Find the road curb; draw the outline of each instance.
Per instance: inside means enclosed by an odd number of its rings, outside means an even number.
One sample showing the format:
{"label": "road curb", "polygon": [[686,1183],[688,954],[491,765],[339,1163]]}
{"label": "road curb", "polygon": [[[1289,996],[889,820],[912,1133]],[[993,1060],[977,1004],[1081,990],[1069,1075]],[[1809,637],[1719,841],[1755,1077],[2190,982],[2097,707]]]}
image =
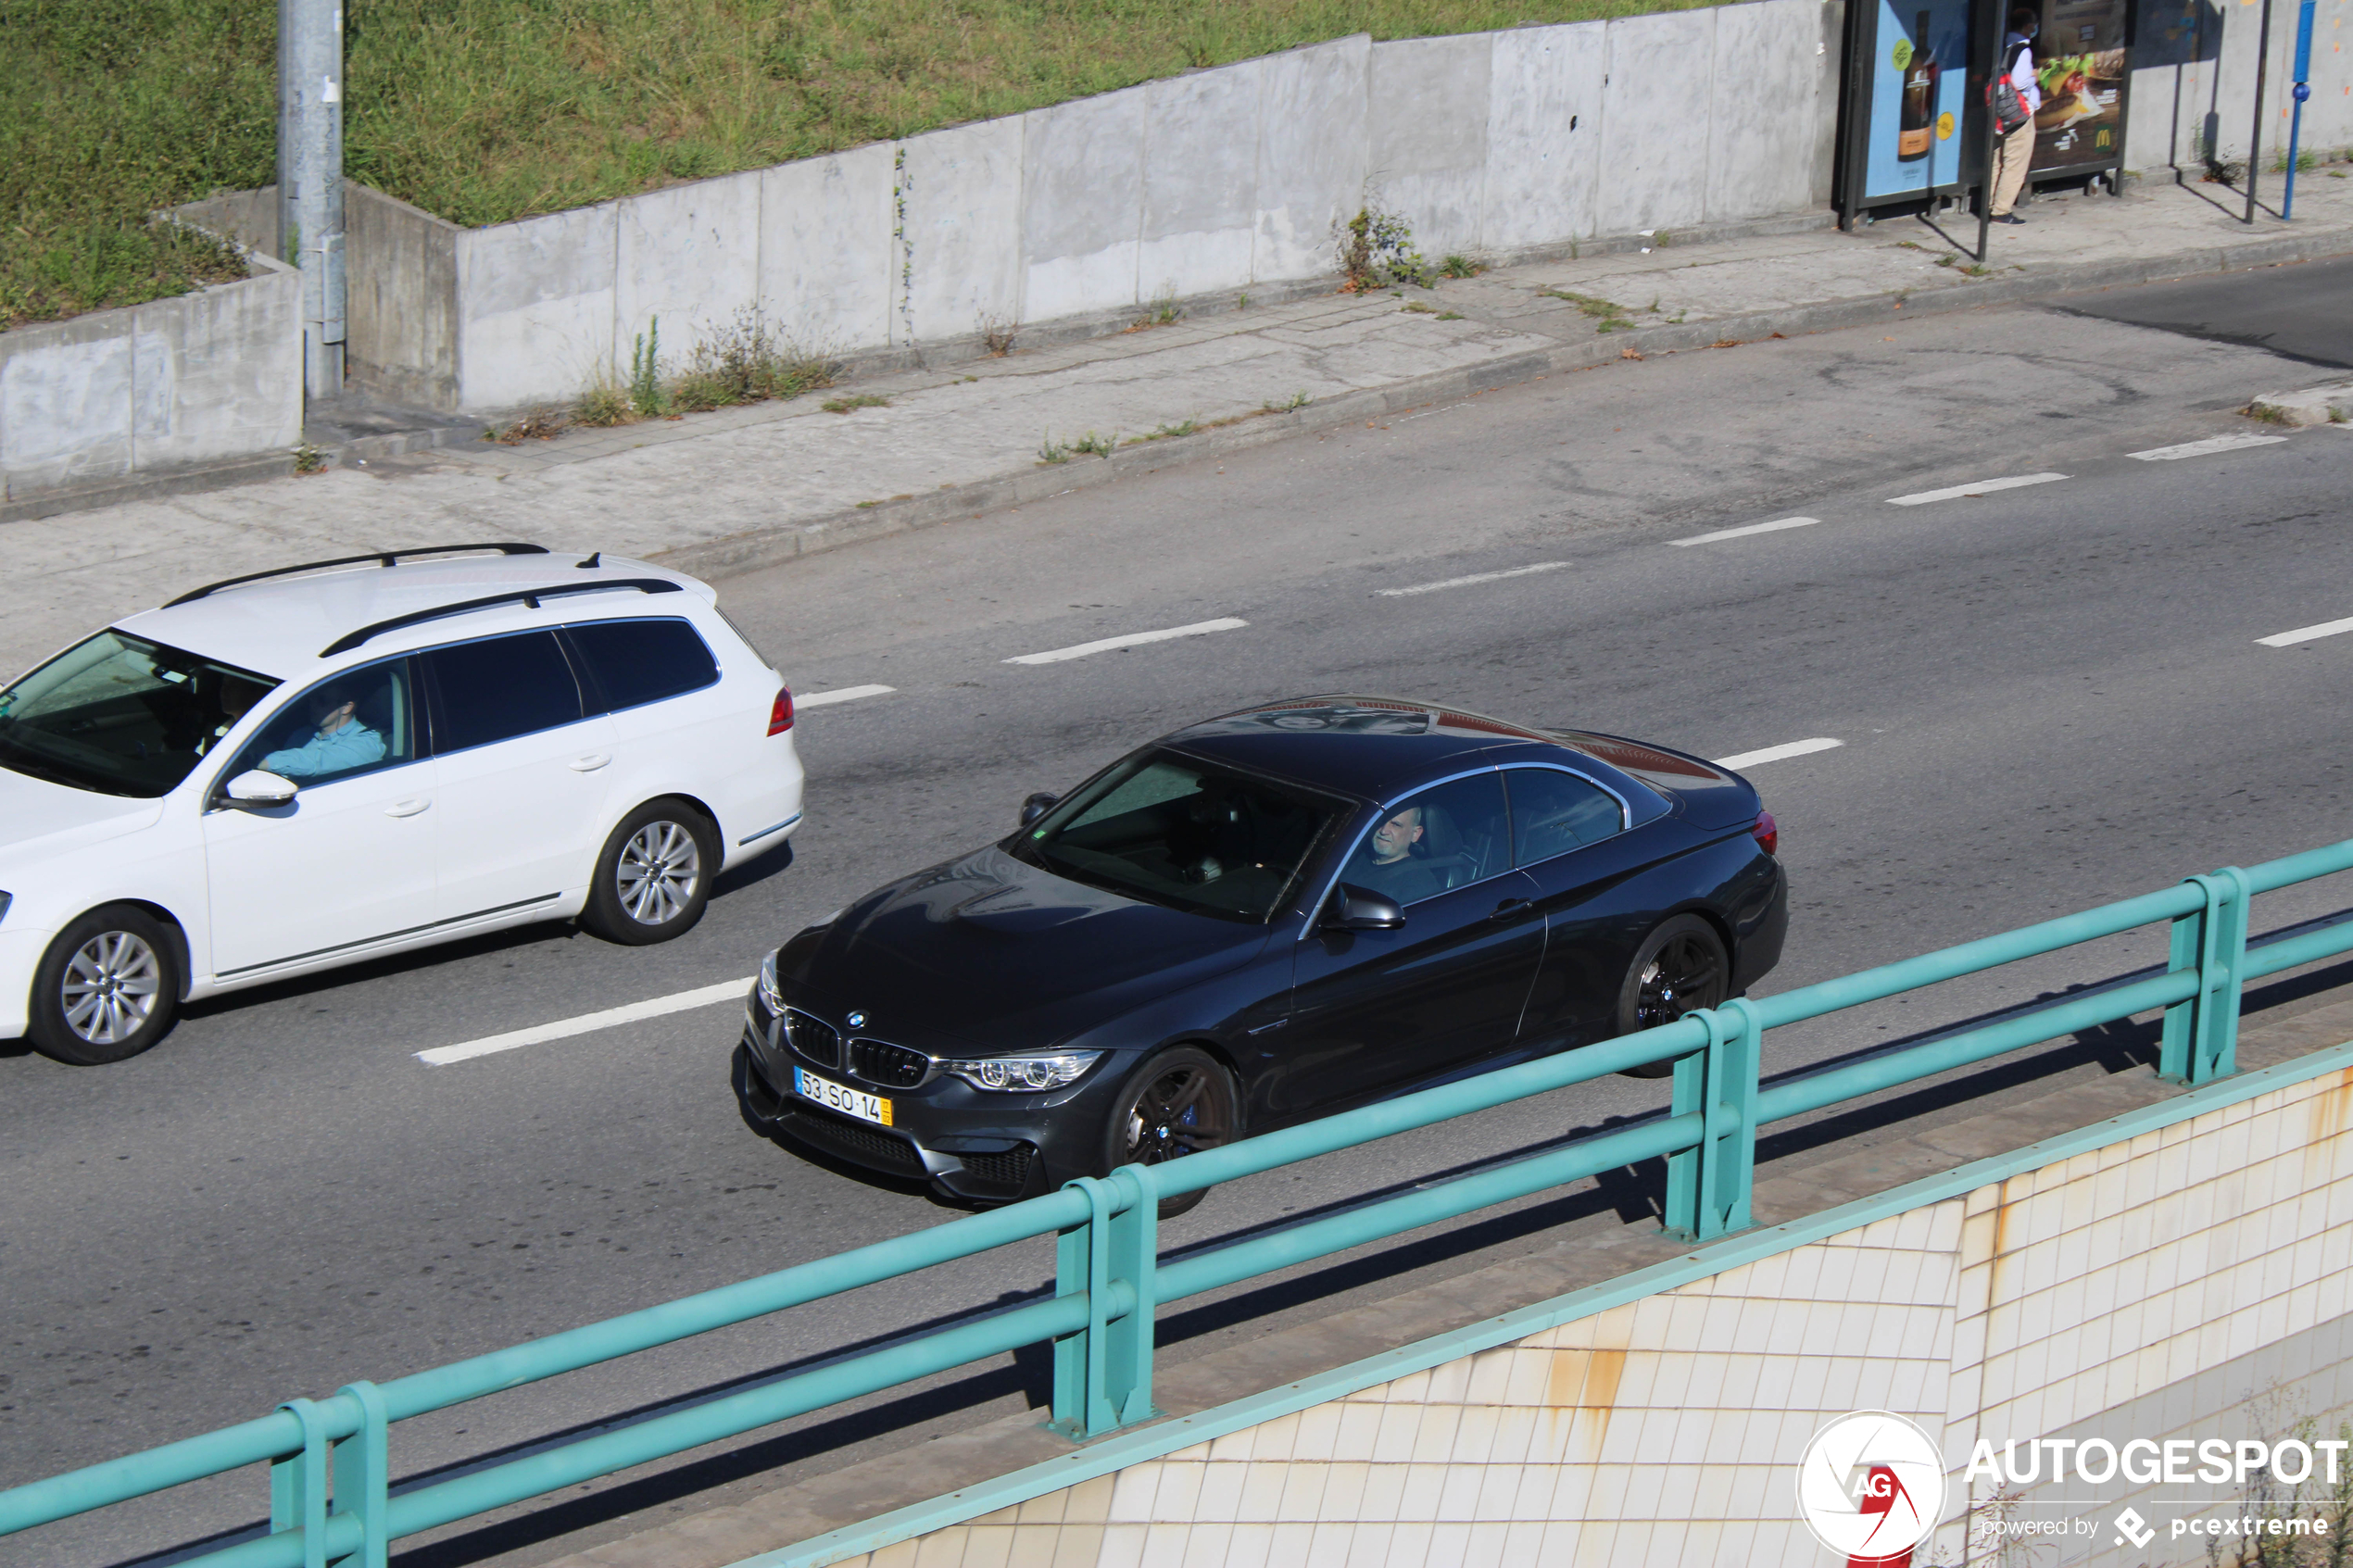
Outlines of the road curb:
{"label": "road curb", "polygon": [[748,531],[652,554],[653,562],[712,581],[758,571],[806,556],[1067,495],[1127,477],[1249,449],[1285,438],[1646,355],[1882,323],[1900,312],[1912,317],[2022,303],[2082,290],[2143,283],[2353,254],[2353,233],[2332,231],[2311,235],[2285,235],[2111,261],[2020,267],[2017,274],[1942,284],[1924,292],[1898,291],[1676,325],[1655,325],[1508,356],[1320,400],[1297,410],[1246,416],[1220,428],[1116,450],[1107,458],[1083,458],[959,485],[925,495],[845,508],[809,521]]}
{"label": "road curb", "polygon": [[2251,401],[2246,411],[2253,419],[2296,427],[2353,423],[2353,380],[2343,380],[2293,392],[2265,394]]}
{"label": "road curb", "polygon": [[[107,507],[218,490],[296,474],[296,452],[290,449],[267,452],[226,461],[0,502],[0,524],[43,519]],[[426,450],[453,446],[482,439],[478,420],[391,433],[312,446],[321,460],[317,471]]]}

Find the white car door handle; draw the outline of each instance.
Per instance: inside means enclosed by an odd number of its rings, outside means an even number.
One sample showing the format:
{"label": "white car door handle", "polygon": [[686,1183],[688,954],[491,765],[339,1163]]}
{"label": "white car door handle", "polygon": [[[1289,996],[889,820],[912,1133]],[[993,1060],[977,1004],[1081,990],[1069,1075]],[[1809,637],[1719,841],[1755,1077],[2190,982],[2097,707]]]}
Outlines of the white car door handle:
{"label": "white car door handle", "polygon": [[568,765],[573,771],[583,772],[592,771],[606,766],[610,760],[609,754],[589,754],[572,760]]}
{"label": "white car door handle", "polygon": [[425,797],[409,797],[396,802],[385,808],[385,815],[396,818],[408,818],[422,812],[429,808],[430,800]]}

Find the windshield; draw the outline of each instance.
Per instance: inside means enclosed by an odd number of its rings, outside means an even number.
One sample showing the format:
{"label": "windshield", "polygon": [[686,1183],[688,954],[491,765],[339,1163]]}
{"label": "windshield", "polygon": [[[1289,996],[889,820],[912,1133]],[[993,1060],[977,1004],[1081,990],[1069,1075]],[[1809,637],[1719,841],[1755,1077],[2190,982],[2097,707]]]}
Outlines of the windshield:
{"label": "windshield", "polygon": [[0,693],[0,767],[66,785],[116,796],[152,798],[170,793],[244,713],[278,684],[275,680],[110,629],[69,649]]}
{"label": "windshield", "polygon": [[1215,769],[1169,752],[1131,758],[1077,792],[1016,842],[1018,857],[1082,884],[1187,910],[1233,920],[1264,923],[1282,902],[1325,833],[1346,809],[1340,804]]}

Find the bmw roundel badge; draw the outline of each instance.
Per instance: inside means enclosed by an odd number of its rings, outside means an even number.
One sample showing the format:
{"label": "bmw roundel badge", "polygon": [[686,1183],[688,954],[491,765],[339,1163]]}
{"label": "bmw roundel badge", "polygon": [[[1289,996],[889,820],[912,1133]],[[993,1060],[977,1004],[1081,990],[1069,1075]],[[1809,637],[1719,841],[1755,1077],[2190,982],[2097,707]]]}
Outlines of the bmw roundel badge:
{"label": "bmw roundel badge", "polygon": [[854,1010],[847,1014],[846,1022],[852,1029],[863,1027],[866,1022],[866,1014],[862,1010]]}

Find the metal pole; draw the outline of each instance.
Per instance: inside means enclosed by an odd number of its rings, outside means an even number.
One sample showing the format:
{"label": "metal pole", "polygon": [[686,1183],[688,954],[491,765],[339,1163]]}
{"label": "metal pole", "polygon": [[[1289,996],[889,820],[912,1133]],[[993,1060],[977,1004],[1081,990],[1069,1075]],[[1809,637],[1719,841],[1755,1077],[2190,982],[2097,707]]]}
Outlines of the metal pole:
{"label": "metal pole", "polygon": [[2292,214],[2293,195],[2299,154],[2301,113],[2310,95],[2309,63],[2315,15],[2315,0],[2301,0],[2298,14],[2298,28],[2292,71],[2294,106],[2286,163],[2285,182],[2281,217],[2284,222]]}
{"label": "metal pole", "polygon": [[279,0],[279,187],[282,258],[297,267],[303,279],[305,326],[305,386],[310,400],[332,399],[342,393],[346,308],[342,137],[343,60],[341,0]]}
{"label": "metal pole", "polygon": [[2259,164],[2260,133],[2263,126],[2264,96],[2267,80],[2269,38],[2272,11],[2271,0],[2264,0],[2259,36],[2258,69],[2254,95],[2255,105],[2246,174],[2246,207],[2244,221],[2251,226],[2255,218]]}
{"label": "metal pole", "polygon": [[1990,246],[1991,205],[1994,182],[1994,150],[1999,140],[1994,122],[1993,96],[2005,47],[2007,23],[2006,0],[1980,0],[1992,10],[1994,19],[1990,30],[1993,49],[1985,64],[1981,97],[1983,130],[1978,206],[1979,218],[1976,264],[1985,265]]}

